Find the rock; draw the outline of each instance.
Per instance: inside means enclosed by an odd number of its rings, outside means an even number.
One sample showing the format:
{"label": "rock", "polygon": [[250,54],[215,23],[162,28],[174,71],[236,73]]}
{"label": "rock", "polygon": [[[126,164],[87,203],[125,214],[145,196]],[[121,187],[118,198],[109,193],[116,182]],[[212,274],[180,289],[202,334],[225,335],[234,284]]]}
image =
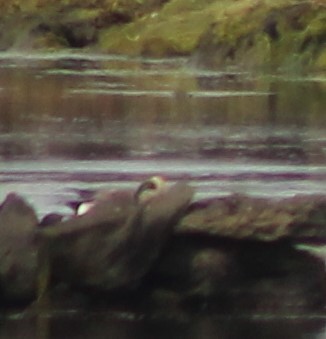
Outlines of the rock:
{"label": "rock", "polygon": [[316,239],[322,239],[326,242],[326,197],[317,195],[303,196],[297,196],[280,200],[273,200],[262,198],[258,198],[235,194],[230,196],[219,198],[214,198],[207,200],[196,202],[189,206],[188,210],[185,215],[179,222],[175,229],[176,234],[204,234],[213,236],[226,237],[236,239],[252,239],[264,241],[273,241],[284,238],[291,238],[299,240]]}
{"label": "rock", "polygon": [[234,248],[225,247],[221,242],[218,246],[212,239],[200,237],[178,237],[173,238],[149,274],[148,279],[149,289],[153,289],[153,293],[157,295],[157,291],[164,290],[179,294],[179,298],[182,303],[193,298],[198,298],[203,302],[225,292],[225,289],[234,278],[236,263],[234,256]]}
{"label": "rock", "polygon": [[308,311],[319,311],[324,309],[326,299],[325,278],[326,280],[325,264],[323,261],[305,252],[298,251],[292,247],[290,243],[284,242],[269,243],[255,242],[249,242],[242,245],[239,249],[237,255],[237,259],[239,270],[239,275],[233,284],[229,286],[227,295],[231,302],[229,305],[236,311],[245,311],[249,310],[256,313],[280,314],[292,312],[297,313],[304,313]]}
{"label": "rock", "polygon": [[34,234],[38,221],[35,213],[32,207],[25,202],[23,198],[16,194],[10,193],[0,207],[0,275],[1,291],[5,299],[18,301],[32,299],[36,294],[37,260],[37,245],[35,241]]}
{"label": "rock", "polygon": [[[55,279],[77,286],[87,287],[95,290],[106,291],[123,288],[128,289],[138,285],[141,279],[145,275],[165,244],[177,220],[188,205],[192,197],[193,191],[187,184],[179,183],[161,192],[145,203],[141,204],[134,199],[134,195],[116,194],[111,201],[101,201],[87,213],[55,224],[51,224],[39,229],[39,236],[42,243],[41,256],[47,259]],[[46,270],[46,262],[42,270]]]}
{"label": "rock", "polygon": [[[241,313],[276,314],[292,312],[300,313],[313,310],[321,310],[326,303],[325,273],[325,258],[321,255],[312,255],[311,249],[297,244],[306,243],[325,243],[326,199],[323,195],[299,196],[277,200],[258,198],[235,194],[227,197],[212,198],[195,202],[191,204],[175,228],[175,233],[173,238],[148,277],[148,284],[154,305],[171,304],[171,294],[173,298],[175,307],[188,308],[193,311],[200,310],[210,310],[225,313]],[[164,301],[164,296],[168,296],[168,300]]]}
{"label": "rock", "polygon": [[163,296],[168,296],[168,304],[172,294],[177,303],[174,307],[186,308],[196,312],[200,310],[237,314],[250,312],[260,314],[277,314],[291,312],[305,312],[309,310],[321,310],[325,304],[326,298],[325,278],[326,278],[324,262],[306,253],[295,250],[289,242],[271,242],[267,243],[255,241],[238,241],[223,239],[213,239],[209,237],[178,236],[170,243],[149,275],[147,282],[155,305],[158,294],[160,297],[158,307],[165,303]]}

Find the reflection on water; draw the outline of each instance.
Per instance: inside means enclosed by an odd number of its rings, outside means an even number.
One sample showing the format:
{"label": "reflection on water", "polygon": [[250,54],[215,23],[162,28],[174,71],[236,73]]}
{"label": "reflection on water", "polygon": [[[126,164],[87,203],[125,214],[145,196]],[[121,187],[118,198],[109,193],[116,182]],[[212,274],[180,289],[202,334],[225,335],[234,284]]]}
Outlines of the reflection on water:
{"label": "reflection on water", "polygon": [[[242,155],[241,147],[258,148],[269,147],[278,152],[289,142],[292,157],[298,156],[317,141],[317,146],[326,146],[323,136],[326,120],[324,112],[326,83],[313,78],[309,80],[254,77],[250,74],[196,70],[189,66],[184,59],[155,61],[151,60],[109,59],[75,59],[66,57],[57,60],[52,58],[34,59],[0,59],[1,146],[0,154],[5,157],[29,154],[35,157],[50,155],[69,156],[128,156],[135,153],[188,153],[192,156],[202,152],[224,152],[235,151]],[[318,157],[325,154],[317,147],[308,155]]]}
{"label": "reflection on water", "polygon": [[[114,187],[135,187],[138,182],[153,174],[161,174],[172,181],[184,179],[196,187],[196,200],[208,196],[226,195],[234,192],[277,198],[299,194],[325,193],[326,185],[326,80],[319,78],[289,78],[277,76],[260,76],[239,71],[215,71],[195,69],[183,58],[163,60],[143,59],[132,59],[124,57],[72,55],[2,55],[0,57],[0,201],[12,190],[21,193],[35,206],[40,217],[46,213],[54,211],[68,213],[63,203],[74,196],[73,188],[107,186]],[[238,319],[200,317],[192,320],[175,321],[132,317],[128,320],[114,316],[73,313],[47,316],[40,319],[4,317],[0,320],[0,338],[17,337],[31,338],[93,338],[105,336],[115,338],[245,338],[325,338],[324,318]]]}
{"label": "reflection on water", "polygon": [[1,55],[0,60],[0,160],[0,200],[10,191],[19,191],[35,205],[40,215],[56,210],[64,211],[62,201],[71,198],[71,186],[97,186],[105,183],[114,186],[131,186],[153,174],[162,174],[171,180],[186,179],[197,187],[197,198],[215,195],[224,195],[235,192],[272,197],[289,196],[299,193],[324,193],[326,186],[326,149],[325,126],[326,82],[316,78],[306,79],[255,76],[249,73],[200,70],[190,66],[185,59],[132,59],[124,57],[82,56],[75,55],[15,56]]}

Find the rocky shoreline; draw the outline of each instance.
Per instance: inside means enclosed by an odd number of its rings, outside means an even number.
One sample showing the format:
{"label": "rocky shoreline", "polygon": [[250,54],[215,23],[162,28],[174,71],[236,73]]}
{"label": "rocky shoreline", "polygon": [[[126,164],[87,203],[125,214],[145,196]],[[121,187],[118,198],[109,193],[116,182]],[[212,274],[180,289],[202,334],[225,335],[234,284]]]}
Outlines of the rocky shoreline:
{"label": "rocky shoreline", "polygon": [[159,0],[139,1],[135,0],[63,1],[5,1],[1,3],[0,28],[0,51],[18,51],[27,52],[36,50],[41,51],[76,50],[88,53],[105,53],[155,57],[188,56],[192,64],[201,67],[236,67],[257,71],[282,71],[298,73],[325,72],[326,68],[325,30],[326,10],[325,2],[321,0],[292,1],[286,0],[273,1],[259,0],[226,1],[204,0],[189,1],[185,0]]}
{"label": "rocky shoreline", "polygon": [[84,215],[64,217],[53,214],[41,221],[37,219],[35,211],[23,198],[14,193],[9,194],[0,207],[0,288],[2,304],[6,307],[18,304],[29,305],[48,297],[66,302],[101,304],[110,305],[114,302],[133,302],[155,311],[174,312],[180,310],[221,312],[230,314],[247,313],[277,314],[324,311],[326,298],[325,277],[325,252],[313,254],[313,249],[326,243],[326,196],[297,196],[277,201],[240,195],[233,195],[192,202],[193,189],[185,183],[176,183],[144,205],[117,198]]}

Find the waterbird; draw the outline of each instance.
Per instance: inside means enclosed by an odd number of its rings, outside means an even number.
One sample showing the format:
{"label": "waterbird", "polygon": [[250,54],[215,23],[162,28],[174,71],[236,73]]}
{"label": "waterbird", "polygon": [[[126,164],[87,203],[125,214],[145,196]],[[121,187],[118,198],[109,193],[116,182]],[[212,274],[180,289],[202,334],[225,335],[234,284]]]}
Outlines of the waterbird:
{"label": "waterbird", "polygon": [[163,177],[159,176],[153,176],[141,183],[137,189],[125,190],[120,190],[104,189],[94,190],[84,189],[80,190],[78,189],[74,190],[79,194],[79,200],[70,201],[67,203],[68,207],[72,208],[77,216],[83,215],[92,211],[95,207],[104,202],[108,202],[122,199],[126,202],[130,201],[130,203],[143,204],[147,203],[149,201],[154,197],[166,189],[166,182]]}
{"label": "waterbird", "polygon": [[[193,195],[193,188],[183,181],[167,186],[163,178],[155,176],[141,183],[138,188],[131,190],[118,190],[80,191],[82,202],[73,205],[76,214],[72,217],[39,228],[38,235],[40,246],[38,257],[40,261],[38,281],[38,296],[40,301],[47,291],[50,281],[48,277],[52,276],[57,281],[62,281],[73,286],[81,286],[96,290],[112,291],[119,289],[132,289],[138,285],[151,266],[155,261],[164,245],[171,234],[174,226],[190,203]],[[82,204],[88,204],[81,209]]]}

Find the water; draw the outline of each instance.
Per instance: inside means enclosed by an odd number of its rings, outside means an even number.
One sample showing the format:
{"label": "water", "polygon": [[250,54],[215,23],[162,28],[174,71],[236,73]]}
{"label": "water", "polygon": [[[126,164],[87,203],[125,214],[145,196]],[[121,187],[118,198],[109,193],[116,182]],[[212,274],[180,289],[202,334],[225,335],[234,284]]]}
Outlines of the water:
{"label": "water", "polygon": [[96,188],[104,186],[115,188],[133,188],[141,181],[148,177],[155,175],[162,175],[170,181],[181,180],[188,180],[196,189],[195,199],[199,199],[214,196],[223,196],[233,193],[242,193],[273,198],[278,198],[292,196],[296,194],[311,194],[315,193],[324,194],[326,186],[326,166],[321,164],[315,165],[300,164],[299,165],[253,161],[245,161],[210,159],[159,159],[145,158],[139,159],[132,158],[128,159],[96,160],[64,160],[60,159],[34,160],[9,160],[0,164],[1,196],[12,191],[17,191],[28,199],[36,208],[40,217],[54,211],[64,213],[69,212],[65,206],[64,201],[76,199],[74,188]]}
{"label": "water", "polygon": [[283,339],[325,339],[323,320],[317,318],[313,319],[291,318],[287,319],[273,318],[248,319],[244,318],[235,319],[215,317],[200,317],[189,320],[176,321],[169,319],[136,319],[127,314],[113,317],[107,314],[98,314],[78,315],[65,314],[64,316],[57,315],[50,318],[44,317],[36,320],[28,318],[20,319],[7,319],[1,322],[0,338],[21,338],[24,332],[24,338],[38,338],[42,339],[55,338],[93,338],[142,339],[152,338],[163,339],[167,338],[176,339],[184,338],[195,339],[203,338],[208,339],[222,338],[243,339],[272,339],[276,338]]}
{"label": "water", "polygon": [[[50,212],[71,213],[65,206],[66,201],[75,197],[72,188],[108,186],[114,188],[130,188],[151,175],[162,175],[170,181],[187,180],[196,188],[195,199],[239,193],[276,199],[301,194],[324,194],[326,186],[326,82],[324,78],[250,74],[239,70],[204,70],[196,68],[183,58],[161,60],[110,56],[66,54],[34,55],[2,54],[0,58],[0,202],[10,192],[14,191],[23,195],[35,208],[40,218]],[[125,317],[118,314],[73,313],[52,314],[40,321],[24,317],[5,316],[0,327],[0,337],[20,337],[23,330],[25,337],[55,338],[68,333],[71,338],[99,337],[103,333],[115,338],[229,338],[325,338],[324,316],[286,317],[276,319],[248,318],[238,319],[198,317],[181,321],[149,318],[136,314]]]}

